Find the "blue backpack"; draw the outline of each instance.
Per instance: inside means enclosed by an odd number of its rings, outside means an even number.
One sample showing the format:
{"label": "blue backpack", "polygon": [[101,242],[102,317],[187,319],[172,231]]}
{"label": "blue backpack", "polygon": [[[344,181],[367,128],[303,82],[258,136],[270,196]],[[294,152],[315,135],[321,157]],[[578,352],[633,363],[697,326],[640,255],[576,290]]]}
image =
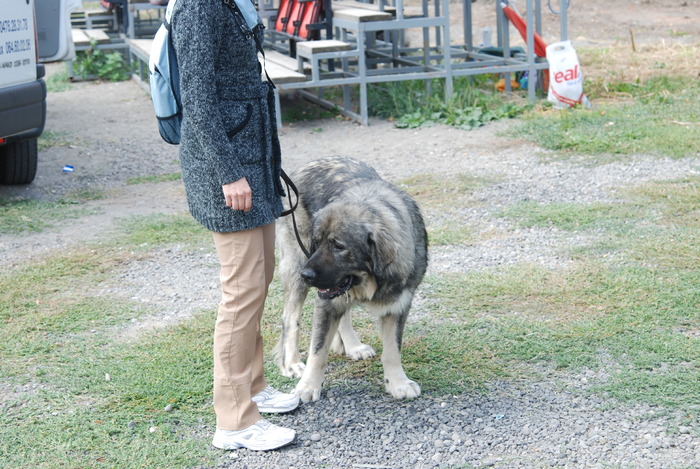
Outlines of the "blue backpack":
{"label": "blue backpack", "polygon": [[175,53],[170,34],[172,12],[177,0],[171,0],[167,6],[164,23],[159,28],[154,38],[149,59],[149,77],[151,96],[157,119],[160,135],[168,144],[180,144],[180,132],[182,117],[182,108],[180,99],[179,70]]}
{"label": "blue backpack", "polygon": [[[180,99],[180,88],[178,63],[171,37],[171,16],[177,0],[170,0],[167,7],[164,21],[158,30],[153,41],[149,59],[149,77],[151,96],[157,119],[160,135],[168,144],[180,144],[180,132],[182,117],[182,107]],[[263,26],[256,9],[251,0],[223,0],[224,4],[232,11],[245,37],[254,37],[258,50],[264,55],[259,35],[262,30]]]}

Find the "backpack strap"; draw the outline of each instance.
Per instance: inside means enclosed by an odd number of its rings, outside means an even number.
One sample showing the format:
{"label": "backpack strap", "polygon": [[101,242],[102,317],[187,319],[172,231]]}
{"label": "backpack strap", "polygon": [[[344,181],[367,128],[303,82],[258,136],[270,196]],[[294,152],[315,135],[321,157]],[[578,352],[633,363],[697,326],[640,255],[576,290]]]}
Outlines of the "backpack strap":
{"label": "backpack strap", "polygon": [[166,8],[166,11],[164,17],[164,23],[167,30],[170,31],[171,27],[171,20],[175,5],[177,1],[178,0],[170,0]]}
{"label": "backpack strap", "polygon": [[[263,56],[263,61],[265,64],[266,60],[261,38],[263,34],[264,25],[260,23],[251,29],[248,25],[242,13],[234,0],[222,0],[225,6],[227,6],[231,11],[242,33],[246,39],[253,38],[255,42],[257,51]],[[269,76],[264,65],[263,70],[268,81],[273,88],[277,88]]]}

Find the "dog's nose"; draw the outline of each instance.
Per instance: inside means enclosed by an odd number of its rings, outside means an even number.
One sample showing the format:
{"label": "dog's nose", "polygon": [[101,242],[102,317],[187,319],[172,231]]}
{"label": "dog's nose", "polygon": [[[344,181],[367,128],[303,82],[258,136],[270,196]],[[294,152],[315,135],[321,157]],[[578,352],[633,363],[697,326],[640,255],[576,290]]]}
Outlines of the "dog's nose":
{"label": "dog's nose", "polygon": [[304,281],[309,285],[313,283],[316,278],[316,272],[312,269],[308,268],[304,268],[300,273],[301,276]]}

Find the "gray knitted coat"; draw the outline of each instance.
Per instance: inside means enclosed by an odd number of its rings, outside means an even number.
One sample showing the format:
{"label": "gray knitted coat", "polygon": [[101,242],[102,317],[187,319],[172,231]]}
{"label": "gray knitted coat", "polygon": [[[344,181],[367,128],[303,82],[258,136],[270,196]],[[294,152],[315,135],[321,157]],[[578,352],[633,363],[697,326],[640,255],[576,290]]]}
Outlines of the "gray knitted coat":
{"label": "gray knitted coat", "polygon": [[[172,16],[172,37],[179,65],[183,117],[181,133],[180,160],[189,208],[193,217],[209,230],[220,232],[242,231],[271,223],[282,211],[281,197],[284,193],[280,182],[281,158],[275,116],[274,100],[268,84],[261,79],[255,42],[252,37],[246,38],[232,12],[219,0],[178,0]],[[242,176],[246,178],[252,190],[253,201],[251,211],[247,213],[226,207],[222,185],[239,180]]]}

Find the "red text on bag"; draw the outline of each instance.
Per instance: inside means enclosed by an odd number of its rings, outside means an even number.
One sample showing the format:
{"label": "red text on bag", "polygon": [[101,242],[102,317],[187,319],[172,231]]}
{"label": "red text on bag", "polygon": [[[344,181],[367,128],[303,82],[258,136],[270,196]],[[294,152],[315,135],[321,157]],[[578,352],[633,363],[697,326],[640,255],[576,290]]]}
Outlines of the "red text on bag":
{"label": "red text on bag", "polygon": [[574,69],[569,69],[562,72],[561,71],[554,74],[554,80],[558,83],[562,83],[560,82],[574,80],[579,78],[579,66],[575,65]]}

